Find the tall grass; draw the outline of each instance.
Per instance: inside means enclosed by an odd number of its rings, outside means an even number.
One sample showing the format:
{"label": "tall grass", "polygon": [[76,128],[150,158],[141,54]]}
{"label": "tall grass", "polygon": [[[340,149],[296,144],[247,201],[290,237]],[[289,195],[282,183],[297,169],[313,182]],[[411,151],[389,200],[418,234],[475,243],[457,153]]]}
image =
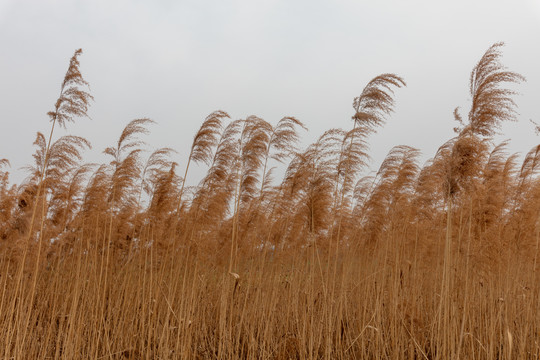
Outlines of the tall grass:
{"label": "tall grass", "polygon": [[[22,184],[10,185],[7,160],[0,160],[0,330],[2,358],[90,358],[137,359],[141,358],[252,359],[448,359],[494,359],[535,358],[540,356],[538,307],[540,296],[537,273],[540,238],[540,146],[531,150],[520,165],[517,155],[507,153],[507,143],[493,144],[493,136],[502,122],[516,120],[513,87],[525,78],[506,69],[501,62],[501,44],[492,45],[473,69],[470,79],[471,107],[466,120],[455,110],[456,132],[423,167],[418,163],[419,149],[401,145],[393,147],[374,176],[366,175],[370,134],[389,119],[394,109],[394,92],[406,84],[395,74],[382,74],[370,81],[353,101],[351,128],[327,130],[316,142],[300,150],[298,144],[305,123],[288,116],[273,124],[255,116],[229,121],[229,114],[218,110],[205,118],[190,147],[185,167],[172,161],[173,148],[148,151],[144,138],[152,119],[131,120],[119,136],[118,142],[104,151],[111,159],[107,164],[84,164],[83,152],[91,148],[87,139],[71,135],[54,139],[54,128],[86,116],[91,97],[79,69],[80,49],[74,53],[52,113],[50,135],[36,134],[34,164],[27,167],[29,177]],[[185,186],[192,161],[209,168],[197,186]],[[274,178],[273,169],[281,163],[287,168],[283,179]]]}

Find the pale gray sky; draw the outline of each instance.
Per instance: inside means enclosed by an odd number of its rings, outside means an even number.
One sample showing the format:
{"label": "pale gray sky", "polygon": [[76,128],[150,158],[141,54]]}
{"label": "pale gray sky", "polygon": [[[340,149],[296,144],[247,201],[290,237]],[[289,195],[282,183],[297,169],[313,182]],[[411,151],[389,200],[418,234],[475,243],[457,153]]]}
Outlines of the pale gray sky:
{"label": "pale gray sky", "polygon": [[371,138],[372,168],[376,169],[393,145],[404,144],[420,148],[424,160],[433,156],[439,146],[453,135],[453,108],[460,105],[465,116],[469,107],[468,84],[470,72],[487,48],[496,42],[505,41],[503,64],[527,77],[528,82],[519,87],[520,122],[505,125],[499,140],[511,138],[512,151],[525,153],[540,141],[528,119],[540,120],[540,0],[369,1],[268,0],[162,1],[93,0],[84,1],[50,0],[0,0],[0,158],[8,158],[12,163],[13,180],[20,181],[24,175],[17,169],[31,162],[36,131],[48,132],[49,125],[46,113],[52,109],[70,58],[76,48],[82,48],[81,69],[95,99],[90,111],[92,120],[82,119],[68,126],[67,133],[84,136],[92,142],[93,148],[86,156],[87,161],[104,161],[103,148],[114,144],[123,127],[134,118],[149,117],[157,121],[146,139],[152,148],[170,146],[180,152],[176,158],[182,169],[193,136],[206,115],[217,109],[226,111],[235,119],[255,115],[274,123],[284,116],[296,116],[310,128],[302,137],[306,145],[331,127],[351,128],[352,102],[370,79],[384,72],[396,73],[406,80],[408,87],[398,91],[396,111],[384,128]]}

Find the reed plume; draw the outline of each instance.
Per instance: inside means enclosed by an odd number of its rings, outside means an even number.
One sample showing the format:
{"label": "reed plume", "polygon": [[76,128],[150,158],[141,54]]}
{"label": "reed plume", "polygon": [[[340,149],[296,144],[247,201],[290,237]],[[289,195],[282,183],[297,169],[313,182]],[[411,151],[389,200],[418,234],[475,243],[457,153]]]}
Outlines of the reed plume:
{"label": "reed plume", "polygon": [[56,102],[54,110],[48,113],[51,122],[56,123],[60,126],[65,128],[67,122],[74,122],[75,118],[84,117],[88,117],[87,113],[90,101],[94,99],[91,94],[85,90],[90,85],[83,78],[79,68],[80,64],[78,58],[82,53],[82,49],[77,49],[71,59],[69,66],[61,86],[60,95]]}
{"label": "reed plume", "polygon": [[154,170],[150,179],[151,183],[150,201],[147,212],[147,220],[152,228],[156,243],[161,244],[170,243],[174,239],[174,235],[171,231],[176,223],[176,218],[173,216],[176,209],[176,202],[178,198],[178,187],[180,179],[175,172],[176,162],[168,163],[169,170],[164,167]]}
{"label": "reed plume", "polygon": [[518,193],[523,193],[528,187],[532,186],[535,176],[540,170],[540,145],[537,145],[530,150],[526,155],[521,166],[518,179],[519,181],[517,191],[518,189]]}
{"label": "reed plume", "polygon": [[178,202],[178,212],[180,212],[182,198],[185,182],[191,161],[198,163],[202,162],[209,166],[212,160],[214,148],[218,145],[219,137],[223,129],[223,119],[230,117],[225,111],[216,111],[207,116],[205,120],[196,134],[192,143],[181,187]]}
{"label": "reed plume", "polygon": [[131,191],[134,187],[141,172],[141,167],[139,154],[142,150],[141,147],[146,143],[138,138],[139,135],[148,133],[147,125],[154,123],[152,120],[145,118],[132,120],[124,129],[118,140],[116,147],[109,147],[104,150],[104,153],[112,157],[110,164],[112,170],[111,183],[111,188],[108,200],[112,205],[114,209],[123,204],[129,207],[136,204],[136,199]]}
{"label": "reed plume", "polygon": [[176,163],[171,161],[169,157],[171,154],[176,152],[174,149],[166,147],[155,150],[148,158],[142,170],[140,188],[138,192],[138,206],[140,206],[142,193],[144,192],[147,196],[152,196],[154,192],[156,184],[156,179],[160,178],[165,170],[177,165]]}
{"label": "reed plume", "polygon": [[365,87],[360,95],[353,100],[353,106],[355,113],[352,118],[354,122],[353,129],[344,136],[337,166],[336,173],[334,203],[334,220],[338,215],[338,226],[337,237],[339,242],[342,218],[349,215],[350,199],[358,172],[366,165],[369,160],[367,138],[370,133],[374,132],[375,128],[384,124],[388,115],[393,112],[395,101],[393,97],[394,88],[400,88],[406,85],[403,79],[394,74],[381,74],[370,81]]}
{"label": "reed plume", "polygon": [[[49,152],[49,159],[47,169],[43,180],[44,184],[44,195],[47,196],[47,204],[45,213],[51,223],[51,228],[61,227],[55,231],[56,234],[62,231],[62,222],[65,225],[69,213],[75,211],[72,207],[76,205],[75,198],[82,188],[82,183],[86,174],[90,170],[89,166],[81,166],[82,156],[82,152],[91,148],[90,143],[85,139],[81,137],[68,135],[60,138],[51,145]],[[55,236],[54,233],[49,236]]]}
{"label": "reed plume", "polygon": [[284,117],[274,126],[264,120],[258,124],[259,130],[267,134],[259,138],[264,142],[265,151],[262,155],[262,171],[260,175],[256,171],[253,176],[259,184],[258,196],[254,193],[247,206],[243,228],[251,233],[245,236],[252,237],[257,236],[256,233],[262,231],[261,238],[267,237],[271,232],[268,228],[267,220],[273,216],[279,201],[280,187],[273,186],[273,172],[275,166],[270,167],[271,161],[282,163],[288,158],[294,155],[297,150],[297,145],[299,138],[298,133],[299,129],[307,130],[303,123],[294,117]]}
{"label": "reed plume", "polygon": [[[385,229],[385,227],[392,226],[392,219],[397,218],[400,210],[408,207],[408,203],[412,200],[412,195],[417,176],[419,172],[419,168],[416,162],[420,152],[416,149],[408,146],[395,146],[388,154],[385,158],[380,167],[374,179],[366,179],[357,185],[358,199],[366,198],[361,203],[362,209],[355,212],[361,215],[364,238],[369,243],[376,243]],[[369,188],[369,195],[366,195],[366,188]]]}
{"label": "reed plume", "polygon": [[[166,228],[162,226],[164,219],[169,220],[173,215],[171,212],[171,200],[178,197],[178,190],[170,186],[179,183],[175,170],[177,163],[170,160],[169,156],[176,151],[171,148],[161,148],[154,151],[147,159],[140,176],[140,186],[138,190],[137,209],[134,221],[134,231],[141,231],[149,222],[155,225],[151,227],[157,234],[157,238],[169,236],[160,230]],[[149,200],[145,210],[142,201],[143,192]],[[177,226],[170,224],[167,229],[172,230]],[[176,204],[174,202],[172,211],[176,209]]]}
{"label": "reed plume", "polygon": [[234,186],[232,172],[238,149],[238,135],[240,134],[243,120],[236,120],[229,123],[222,133],[209,169],[195,193],[192,207],[196,218],[202,214],[205,219],[204,223],[217,225],[224,219],[228,212],[232,196],[234,196]]}
{"label": "reed plume", "polygon": [[112,223],[118,222],[116,234],[116,238],[129,238],[128,234],[133,231],[133,216],[137,209],[137,190],[136,185],[140,178],[142,165],[140,159],[140,153],[144,150],[140,147],[145,146],[145,142],[139,139],[139,135],[148,134],[147,126],[155,122],[147,118],[143,118],[130,121],[123,130],[119,138],[115,147],[109,147],[104,150],[104,153],[112,157],[109,167],[111,172],[110,177],[110,187],[107,196],[107,201],[109,205],[110,215],[110,230],[112,230]]}
{"label": "reed plume", "polygon": [[504,220],[504,214],[508,211],[511,204],[512,194],[515,188],[514,183],[515,176],[517,171],[516,167],[517,163],[517,154],[508,155],[507,150],[509,141],[506,140],[493,148],[488,158],[482,173],[481,188],[477,195],[480,199],[478,206],[481,212],[478,216],[482,224],[483,229],[489,228],[492,225],[500,225]]}
{"label": "reed plume", "polygon": [[272,181],[271,172],[273,168],[268,169],[268,161],[271,159],[281,163],[294,154],[297,150],[297,144],[299,139],[298,128],[307,130],[304,124],[299,120],[293,117],[284,117],[273,127],[271,129],[264,157],[264,163],[260,190],[259,197],[262,200],[265,190],[268,189]]}
{"label": "reed plume", "polygon": [[454,118],[460,125],[455,130],[459,135],[453,142],[452,154],[449,158],[446,179],[447,195],[454,196],[462,187],[468,187],[473,190],[473,183],[481,174],[481,164],[485,162],[481,159],[487,157],[488,143],[503,121],[516,121],[516,105],[512,97],[516,92],[503,85],[514,85],[526,80],[519,74],[507,70],[500,62],[502,43],[496,43],[487,50],[471,72],[469,88],[472,101],[467,123],[464,123],[457,107],[454,112]]}
{"label": "reed plume", "polygon": [[[92,148],[89,141],[81,137],[69,135],[61,137],[51,145],[47,155],[47,143],[45,137],[42,133],[38,132],[34,144],[37,148],[33,155],[34,159],[34,165],[25,167],[26,171],[30,173],[31,182],[37,183],[43,176],[43,186],[51,191],[54,186],[63,182],[63,177],[67,176],[73,169],[77,167],[82,160],[82,151]],[[47,170],[42,174],[43,169]],[[46,159],[48,163],[45,163]]]}
{"label": "reed plume", "polygon": [[515,244],[520,244],[522,249],[531,248],[525,244],[530,245],[533,235],[536,234],[538,207],[538,179],[537,175],[540,171],[540,144],[530,150],[526,155],[518,172],[513,196],[511,198],[511,205],[509,225],[511,232],[510,236]]}
{"label": "reed plume", "polygon": [[107,214],[109,209],[109,204],[108,200],[111,187],[111,178],[109,172],[109,166],[104,164],[98,167],[92,174],[84,190],[81,208],[79,215],[82,219],[81,221],[90,224],[100,220],[103,221],[106,217],[102,214]]}
{"label": "reed plume", "polygon": [[73,169],[60,185],[51,198],[51,223],[59,227],[60,231],[68,230],[68,226],[77,214],[82,204],[85,185],[88,176],[94,167],[94,164],[84,164]]}
{"label": "reed plume", "polygon": [[470,94],[472,99],[472,103],[468,118],[469,121],[468,126],[473,134],[486,137],[492,137],[503,121],[516,121],[516,105],[512,97],[517,94],[514,90],[500,86],[503,84],[518,84],[526,79],[523,76],[517,73],[508,70],[500,63],[501,53],[501,47],[505,44],[501,42],[493,45],[486,51],[471,73],[470,78]]}
{"label": "reed plume", "polygon": [[332,129],[325,132],[315,143],[311,145],[302,153],[297,154],[293,159],[287,170],[282,186],[285,190],[282,195],[288,199],[289,209],[294,209],[292,227],[287,231],[291,234],[299,234],[294,236],[296,238],[308,235],[315,235],[327,230],[332,218],[331,213],[335,183],[333,174],[336,167],[342,142],[345,132],[340,129]]}
{"label": "reed plume", "polygon": [[239,146],[235,166],[238,170],[238,200],[235,209],[240,211],[240,206],[245,207],[256,197],[259,188],[260,171],[263,166],[272,130],[272,125],[260,118],[255,116],[250,116],[244,121],[243,130],[240,136]]}
{"label": "reed plume", "polygon": [[357,126],[365,127],[367,131],[372,130],[376,127],[384,124],[386,118],[393,110],[395,103],[393,96],[393,87],[399,88],[406,85],[403,79],[394,74],[381,74],[370,81],[359,96],[354,99],[353,103],[353,107],[356,112],[352,117]]}

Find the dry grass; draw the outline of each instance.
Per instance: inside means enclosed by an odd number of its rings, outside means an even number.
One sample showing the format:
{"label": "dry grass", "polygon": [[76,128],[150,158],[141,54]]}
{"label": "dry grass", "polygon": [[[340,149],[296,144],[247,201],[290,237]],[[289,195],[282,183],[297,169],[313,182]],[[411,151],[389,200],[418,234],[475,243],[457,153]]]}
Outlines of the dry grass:
{"label": "dry grass", "polygon": [[[228,122],[229,115],[221,110],[207,116],[191,145],[188,160],[179,177],[171,148],[158,149],[145,156],[149,119],[135,119],[126,126],[115,146],[106,149],[109,164],[83,164],[83,152],[91,146],[83,137],[65,136],[54,140],[54,129],[86,115],[91,98],[79,69],[79,49],[72,58],[53,111],[49,138],[38,132],[33,165],[26,167],[30,177],[20,185],[9,185],[7,160],[0,160],[0,340],[1,358],[224,359],[493,359],[536,358],[540,356],[538,256],[540,241],[540,147],[530,150],[520,167],[517,156],[506,152],[506,143],[494,145],[491,140],[500,122],[515,120],[516,109],[509,86],[525,79],[500,65],[500,43],[488,50],[471,73],[471,108],[465,121],[456,108],[457,136],[447,141],[424,167],[418,165],[419,150],[401,145],[391,150],[375,176],[365,176],[369,136],[390,117],[394,106],[393,93],[406,83],[394,74],[376,76],[353,102],[352,129],[331,129],[302,151],[297,145],[304,123],[287,116],[274,125],[255,116]],[[191,162],[208,165],[208,171],[197,187],[185,186]],[[274,179],[271,170],[280,163],[288,164],[283,180]]]}

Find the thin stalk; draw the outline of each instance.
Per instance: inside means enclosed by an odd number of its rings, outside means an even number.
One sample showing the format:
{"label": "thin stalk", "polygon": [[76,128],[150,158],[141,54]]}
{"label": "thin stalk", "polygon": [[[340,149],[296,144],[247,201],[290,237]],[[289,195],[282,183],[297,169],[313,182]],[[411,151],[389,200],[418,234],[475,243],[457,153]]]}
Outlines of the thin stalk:
{"label": "thin stalk", "polygon": [[177,208],[177,213],[179,214],[180,212],[182,197],[186,179],[190,165],[191,160],[193,152],[193,146],[188,157],[188,162],[186,166],[184,177],[183,176],[179,197]]}

